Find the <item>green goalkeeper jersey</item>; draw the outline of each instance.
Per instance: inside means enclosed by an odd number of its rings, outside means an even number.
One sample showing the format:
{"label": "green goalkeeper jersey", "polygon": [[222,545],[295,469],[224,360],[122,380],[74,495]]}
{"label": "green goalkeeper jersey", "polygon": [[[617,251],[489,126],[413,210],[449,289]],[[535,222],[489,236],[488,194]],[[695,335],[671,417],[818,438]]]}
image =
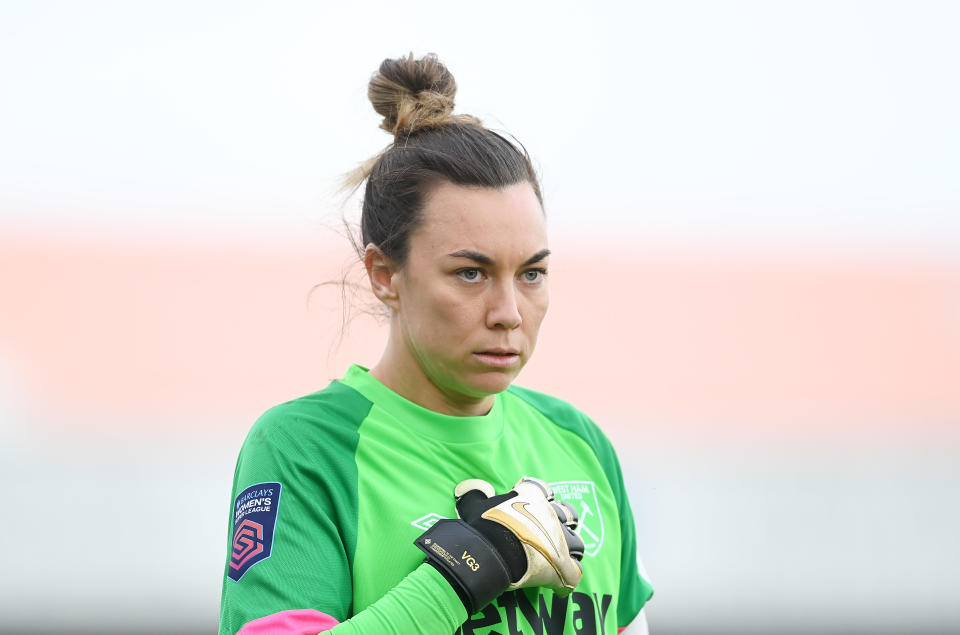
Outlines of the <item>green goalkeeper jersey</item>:
{"label": "green goalkeeper jersey", "polygon": [[[495,396],[493,408],[485,416],[459,417],[436,413],[402,398],[357,365],[323,390],[271,408],[253,426],[241,450],[235,470],[228,553],[222,592],[220,634],[313,633],[330,630],[341,635],[496,635],[615,634],[634,619],[653,592],[639,572],[633,519],[617,458],[609,441],[589,418],[563,401],[516,386]],[[413,543],[436,519],[456,517],[453,492],[458,482],[474,477],[490,482],[498,492],[508,491],[523,476],[537,477],[551,484],[557,499],[570,503],[580,515],[580,533],[585,543],[582,580],[574,592],[563,599],[544,587],[507,591],[474,616],[468,616],[458,596]]]}

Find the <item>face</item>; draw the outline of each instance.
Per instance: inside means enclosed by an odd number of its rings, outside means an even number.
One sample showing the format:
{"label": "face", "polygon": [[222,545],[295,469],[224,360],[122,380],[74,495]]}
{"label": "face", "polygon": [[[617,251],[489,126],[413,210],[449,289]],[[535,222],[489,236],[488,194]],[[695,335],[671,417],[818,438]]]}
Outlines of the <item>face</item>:
{"label": "face", "polygon": [[547,266],[548,252],[544,214],[531,186],[526,182],[499,189],[466,187],[445,183],[436,186],[428,197],[420,226],[411,234],[407,263],[392,276],[396,299],[391,338],[397,337],[410,361],[416,364],[424,379],[437,388],[448,403],[481,399],[506,389],[532,355],[540,326],[548,306]]}

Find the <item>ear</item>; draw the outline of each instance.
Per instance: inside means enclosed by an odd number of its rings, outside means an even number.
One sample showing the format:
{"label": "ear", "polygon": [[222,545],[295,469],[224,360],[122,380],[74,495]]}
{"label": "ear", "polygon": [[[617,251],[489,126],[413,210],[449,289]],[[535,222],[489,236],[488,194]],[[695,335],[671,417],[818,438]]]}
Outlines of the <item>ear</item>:
{"label": "ear", "polygon": [[392,309],[399,310],[399,300],[394,279],[397,270],[393,263],[379,247],[371,243],[366,246],[364,254],[364,263],[372,291],[379,300]]}

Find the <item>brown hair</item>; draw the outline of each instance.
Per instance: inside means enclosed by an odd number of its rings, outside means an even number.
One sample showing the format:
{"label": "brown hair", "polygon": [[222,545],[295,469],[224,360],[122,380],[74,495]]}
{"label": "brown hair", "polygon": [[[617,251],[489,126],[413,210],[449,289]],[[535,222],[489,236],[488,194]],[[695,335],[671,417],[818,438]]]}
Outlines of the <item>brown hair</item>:
{"label": "brown hair", "polygon": [[523,147],[484,127],[478,118],[466,114],[453,115],[454,102],[457,86],[453,76],[433,53],[416,60],[412,53],[405,57],[384,60],[369,82],[368,96],[376,112],[384,117],[380,127],[394,135],[394,142],[383,151],[346,176],[345,185],[355,190],[366,180],[362,208],[360,253],[367,244],[374,243],[398,266],[404,266],[408,252],[410,235],[420,222],[422,209],[427,193],[437,182],[448,181],[458,185],[499,188],[526,181],[532,186],[542,207],[542,197],[539,181],[529,155]]}

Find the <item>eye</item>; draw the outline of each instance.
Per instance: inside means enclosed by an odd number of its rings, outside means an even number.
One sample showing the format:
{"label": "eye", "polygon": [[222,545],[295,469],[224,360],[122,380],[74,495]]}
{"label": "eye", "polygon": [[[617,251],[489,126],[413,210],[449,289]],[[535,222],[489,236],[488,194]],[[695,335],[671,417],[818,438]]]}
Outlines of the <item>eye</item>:
{"label": "eye", "polygon": [[482,279],[482,271],[477,268],[466,268],[457,271],[456,274],[463,280],[467,282],[476,282]]}
{"label": "eye", "polygon": [[537,283],[542,282],[547,273],[546,269],[540,268],[526,270],[521,274],[525,282],[532,283]]}

